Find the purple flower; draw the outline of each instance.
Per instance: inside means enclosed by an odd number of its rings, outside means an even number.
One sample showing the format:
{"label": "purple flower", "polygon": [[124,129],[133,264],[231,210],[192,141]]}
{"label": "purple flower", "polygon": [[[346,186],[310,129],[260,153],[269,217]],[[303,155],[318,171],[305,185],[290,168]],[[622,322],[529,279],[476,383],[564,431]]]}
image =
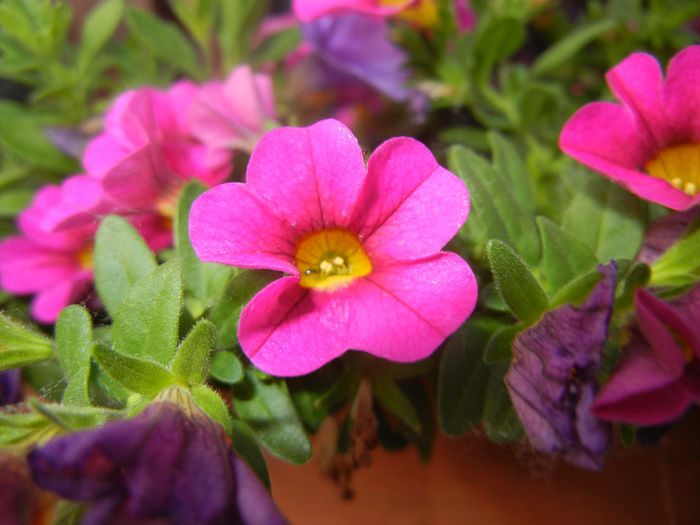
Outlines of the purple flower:
{"label": "purple flower", "polygon": [[268,493],[245,463],[236,456],[223,429],[196,408],[194,413],[186,414],[178,405],[167,402],[154,402],[134,418],[108,424],[100,428],[67,435],[51,441],[28,456],[35,483],[68,499],[92,503],[85,516],[83,524],[162,523],[187,525],[194,524],[230,524],[235,523],[268,525],[286,523]]}
{"label": "purple flower", "polygon": [[669,303],[665,302],[643,289],[637,290],[635,301],[638,323],[632,334],[631,342],[625,347],[618,367],[595,400],[592,410],[598,417],[640,425],[652,425],[664,423],[678,418],[692,402],[700,402],[700,294],[700,285],[696,285],[688,293]]}
{"label": "purple flower", "polygon": [[354,84],[358,81],[369,85],[395,101],[403,101],[408,100],[412,92],[404,86],[410,74],[402,67],[407,59],[406,54],[389,40],[389,26],[385,20],[358,14],[346,14],[337,16],[330,15],[319,18],[302,26],[302,32],[310,49],[324,71],[328,83],[332,85]]}
{"label": "purple flower", "polygon": [[538,324],[520,333],[513,343],[514,359],[505,379],[514,406],[534,447],[550,453],[561,453],[564,459],[582,468],[599,469],[610,443],[610,425],[591,414],[590,409],[597,387],[595,375],[599,367],[614,300],[616,265],[611,263],[598,269],[604,275],[582,306],[563,305],[545,314]]}
{"label": "purple flower", "polygon": [[21,372],[19,368],[0,372],[0,406],[19,403],[22,397],[21,390]]}

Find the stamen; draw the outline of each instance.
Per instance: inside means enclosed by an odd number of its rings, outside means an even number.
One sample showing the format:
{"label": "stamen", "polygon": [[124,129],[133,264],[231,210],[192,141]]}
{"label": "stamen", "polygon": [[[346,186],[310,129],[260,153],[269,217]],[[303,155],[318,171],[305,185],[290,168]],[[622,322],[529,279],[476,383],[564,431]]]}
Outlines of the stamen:
{"label": "stamen", "polygon": [[666,180],[673,187],[691,196],[697,195],[700,184],[700,143],[687,143],[669,146],[660,151],[657,155],[646,163],[645,170],[652,176]]}

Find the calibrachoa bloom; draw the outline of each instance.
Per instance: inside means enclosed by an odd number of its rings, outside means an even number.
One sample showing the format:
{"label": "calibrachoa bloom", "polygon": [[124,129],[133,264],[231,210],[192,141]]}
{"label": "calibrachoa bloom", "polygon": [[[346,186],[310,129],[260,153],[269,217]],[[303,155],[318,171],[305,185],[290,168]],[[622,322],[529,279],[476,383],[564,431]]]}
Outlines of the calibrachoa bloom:
{"label": "calibrachoa bloom", "polygon": [[564,126],[558,143],[564,152],[643,198],[677,210],[687,209],[700,202],[700,87],[700,46],[690,46],[678,53],[670,62],[665,81],[659,63],[653,56],[645,53],[634,53],[608,72],[606,78],[611,89],[622,105],[606,102],[596,102],[579,109]]}
{"label": "calibrachoa bloom", "polygon": [[[301,21],[308,22],[327,14],[360,13],[367,15],[382,17],[394,16],[405,19],[427,28],[435,26],[438,21],[438,6],[435,0],[298,0],[294,0],[292,5],[296,15]],[[468,1],[464,0],[452,0],[453,7],[458,30],[462,32],[471,29],[475,22],[475,16]]]}
{"label": "calibrachoa bloom", "polygon": [[[11,236],[0,242],[0,286],[13,294],[35,294],[31,309],[32,317],[45,324],[55,322],[61,310],[66,306],[84,299],[92,287],[93,277],[93,250],[98,218],[97,208],[108,214],[109,207],[99,205],[102,198],[101,185],[90,176],[76,175],[65,180],[61,186],[47,185],[38,191],[32,203],[18,218],[19,235]],[[130,221],[145,238],[152,249],[161,249],[172,243],[172,234],[165,240],[162,234],[163,228],[161,218],[152,215],[129,216]],[[59,231],[47,231],[47,224],[54,224],[58,221],[64,225]]]}
{"label": "calibrachoa bloom", "polygon": [[632,333],[631,342],[624,348],[620,363],[595,400],[593,407],[594,414],[601,418],[641,425],[650,425],[664,423],[680,417],[692,402],[700,402],[700,299],[700,285],[695,285],[688,293],[670,302],[665,302],[643,289],[637,289],[635,303],[638,322]]}
{"label": "calibrachoa bloom", "polygon": [[233,70],[225,82],[213,81],[203,85],[199,90],[191,107],[189,117],[193,135],[204,143],[213,147],[237,149],[251,151],[270,123],[275,122],[276,114],[272,78],[266,73],[254,73],[249,65],[240,65]]}
{"label": "calibrachoa bloom", "polygon": [[100,184],[99,199],[64,198],[43,225],[45,229],[61,229],[73,224],[93,223],[96,217],[109,213],[114,213],[132,217],[137,222],[158,226],[147,230],[146,240],[153,249],[161,249],[172,244],[171,223],[180,189],[191,179],[197,179],[210,187],[221,182],[231,173],[231,153],[225,149],[204,144],[194,137],[187,116],[199,89],[193,83],[181,81],[175,84],[166,92],[151,88],[129,91],[119,96],[105,118],[105,130],[87,146],[83,160],[88,175]]}
{"label": "calibrachoa bloom", "polygon": [[520,333],[513,343],[514,358],[505,379],[513,404],[533,446],[548,453],[559,453],[568,461],[583,468],[600,469],[610,442],[610,425],[594,416],[590,410],[597,388],[596,373],[599,368],[614,300],[616,266],[612,263],[598,270],[604,275],[582,306],[563,305],[545,314],[538,324]]}
{"label": "calibrachoa bloom", "polygon": [[406,101],[412,93],[405,85],[410,73],[403,68],[408,56],[390,41],[388,24],[384,20],[351,13],[337,16],[325,16],[302,26],[302,32],[308,47],[323,73],[325,84],[330,87],[344,87],[359,82],[366,84],[395,101]]}
{"label": "calibrachoa bloom", "polygon": [[187,413],[178,405],[168,402],[154,402],[132,419],[109,423],[97,429],[83,431],[57,438],[29,454],[29,462],[35,482],[67,499],[91,503],[81,523],[85,525],[136,523],[187,525],[193,524],[212,525],[218,524],[273,525],[286,523],[268,493],[246,464],[234,454],[231,444],[222,427],[197,410]]}
{"label": "calibrachoa bloom", "polygon": [[92,254],[94,234],[97,225],[91,224],[69,228],[59,232],[46,232],[40,227],[46,216],[61,198],[61,187],[51,185],[43,188],[37,193],[33,202],[18,218],[18,226],[21,234],[6,238],[0,244],[0,282],[5,290],[15,294],[36,294],[31,307],[32,316],[43,323],[55,322],[62,308],[85,297],[91,287],[93,275]]}
{"label": "calibrachoa bloom", "polygon": [[280,128],[266,133],[254,151],[248,164],[247,182],[220,185],[204,193],[193,205],[190,217],[190,236],[200,259],[251,268],[265,268],[290,273],[261,290],[242,311],[238,338],[244,351],[256,366],[271,374],[287,376],[309,373],[349,349],[363,350],[384,358],[405,362],[425,358],[467,318],[475,304],[477,291],[475,279],[467,263],[455,254],[439,251],[467,219],[469,203],[466,187],[456,176],[439,166],[429,150],[411,137],[388,139],[371,155],[365,168],[361,147],[350,131],[338,121],[325,120],[306,128]]}

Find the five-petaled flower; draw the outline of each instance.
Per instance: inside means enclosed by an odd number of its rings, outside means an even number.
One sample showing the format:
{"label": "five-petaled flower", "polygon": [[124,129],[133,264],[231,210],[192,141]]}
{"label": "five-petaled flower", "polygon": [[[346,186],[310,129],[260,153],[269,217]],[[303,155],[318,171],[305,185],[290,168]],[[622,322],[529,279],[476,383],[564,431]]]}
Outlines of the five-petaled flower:
{"label": "five-petaled flower", "polygon": [[467,189],[456,176],[439,166],[429,150],[411,137],[389,139],[370,156],[366,168],[357,139],[339,121],[325,120],[306,128],[279,128],[264,135],[249,160],[246,183],[223,184],[204,193],[193,205],[190,217],[190,234],[195,251],[202,260],[252,268],[265,268],[290,273],[261,290],[240,313],[239,340],[246,355],[261,369],[274,375],[291,376],[311,372],[349,349],[362,350],[390,360],[405,362],[425,358],[465,320],[475,306],[477,287],[473,273],[465,261],[455,254],[440,251],[466,220],[469,204]]}
{"label": "five-petaled flower", "polygon": [[188,408],[170,402],[160,401],[151,404],[138,415],[130,419],[109,423],[100,428],[78,432],[57,438],[30,453],[28,458],[35,483],[68,499],[92,504],[81,522],[87,525],[113,525],[125,523],[136,523],[188,525],[192,524],[213,525],[238,523],[246,525],[282,525],[286,523],[266,490],[245,463],[235,455],[231,443],[222,427],[210,419],[196,407]]}
{"label": "five-petaled flower", "polygon": [[666,303],[644,289],[638,289],[635,296],[635,306],[638,322],[632,333],[630,343],[624,347],[620,363],[593,403],[592,412],[601,418],[640,425],[651,425],[664,423],[679,418],[692,402],[700,402],[700,328],[697,323],[700,318],[700,285],[696,285],[683,296]]}
{"label": "five-petaled flower", "polygon": [[700,202],[700,87],[700,46],[690,46],[678,53],[670,62],[665,81],[658,61],[647,53],[634,53],[608,72],[606,78],[611,89],[622,105],[605,102],[596,102],[579,109],[564,126],[559,141],[560,147],[564,152],[626,188],[644,199],[678,210],[688,209]]}

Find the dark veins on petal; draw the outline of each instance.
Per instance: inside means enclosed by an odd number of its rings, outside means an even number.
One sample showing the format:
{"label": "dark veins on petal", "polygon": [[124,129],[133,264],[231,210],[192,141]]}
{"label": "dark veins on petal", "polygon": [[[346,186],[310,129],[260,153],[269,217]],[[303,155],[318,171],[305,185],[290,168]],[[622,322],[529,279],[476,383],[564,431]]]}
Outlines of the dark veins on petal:
{"label": "dark veins on petal", "polygon": [[597,389],[596,373],[599,368],[613,305],[617,265],[612,262],[597,269],[603,276],[582,306],[564,305],[546,313],[538,324],[518,334],[513,344],[514,359],[505,379],[512,401],[533,445],[538,449],[551,453],[559,453],[568,461],[583,468],[600,469],[610,442],[610,425],[593,416],[589,410]]}

